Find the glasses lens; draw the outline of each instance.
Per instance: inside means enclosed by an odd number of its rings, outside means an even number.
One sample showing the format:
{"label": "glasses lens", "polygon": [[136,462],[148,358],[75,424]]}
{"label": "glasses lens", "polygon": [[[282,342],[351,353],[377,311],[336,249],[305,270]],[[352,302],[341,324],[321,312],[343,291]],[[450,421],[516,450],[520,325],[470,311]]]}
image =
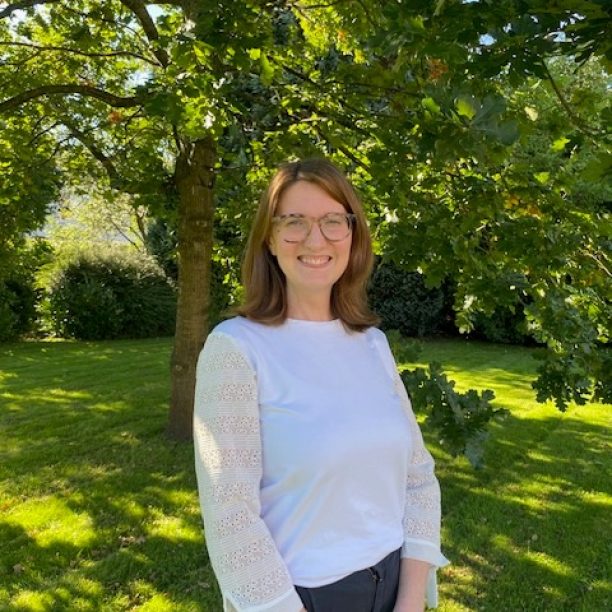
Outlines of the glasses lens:
{"label": "glasses lens", "polygon": [[320,221],[321,231],[328,240],[335,241],[344,239],[350,233],[350,222],[348,217],[343,214],[328,214]]}
{"label": "glasses lens", "polygon": [[299,217],[288,217],[283,219],[280,226],[281,238],[289,242],[299,242],[304,240],[308,232],[308,222],[306,219]]}

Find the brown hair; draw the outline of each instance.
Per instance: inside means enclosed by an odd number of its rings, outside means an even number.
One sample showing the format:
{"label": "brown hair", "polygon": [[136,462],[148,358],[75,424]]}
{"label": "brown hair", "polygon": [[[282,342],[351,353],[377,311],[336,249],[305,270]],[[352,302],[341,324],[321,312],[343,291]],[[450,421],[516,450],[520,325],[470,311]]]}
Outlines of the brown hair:
{"label": "brown hair", "polygon": [[242,266],[242,280],[245,291],[245,301],[235,312],[252,320],[271,325],[283,324],[287,317],[287,306],[285,277],[268,245],[272,224],[272,220],[284,191],[291,185],[301,180],[310,182],[321,188],[355,217],[350,255],[346,270],[332,288],[331,301],[332,315],[342,321],[346,328],[356,331],[362,331],[378,323],[378,318],[370,310],[367,304],[366,287],[372,268],[373,260],[370,234],[361,202],[347,178],[330,162],[324,159],[308,159],[283,164],[275,174],[261,198],[248,240]]}

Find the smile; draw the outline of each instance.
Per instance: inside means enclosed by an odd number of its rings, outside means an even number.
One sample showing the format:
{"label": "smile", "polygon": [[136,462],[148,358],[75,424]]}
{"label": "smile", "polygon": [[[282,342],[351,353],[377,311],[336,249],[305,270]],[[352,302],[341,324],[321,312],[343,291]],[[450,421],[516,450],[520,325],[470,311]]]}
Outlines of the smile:
{"label": "smile", "polygon": [[331,261],[331,256],[301,256],[297,258],[300,262],[310,267],[321,267],[325,265]]}

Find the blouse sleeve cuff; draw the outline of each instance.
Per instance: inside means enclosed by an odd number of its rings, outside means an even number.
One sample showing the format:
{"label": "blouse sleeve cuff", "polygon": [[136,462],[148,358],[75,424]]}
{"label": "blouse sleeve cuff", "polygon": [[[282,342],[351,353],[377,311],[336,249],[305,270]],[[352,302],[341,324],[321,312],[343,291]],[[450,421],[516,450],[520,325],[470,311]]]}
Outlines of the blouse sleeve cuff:
{"label": "blouse sleeve cuff", "polygon": [[295,588],[273,601],[260,605],[244,607],[237,607],[230,601],[228,597],[224,597],[224,612],[300,612],[304,606]]}
{"label": "blouse sleeve cuff", "polygon": [[404,540],[401,553],[401,558],[409,558],[427,562],[437,568],[444,567],[450,563],[448,559],[441,554],[439,547],[432,543],[425,540],[421,540],[408,538]]}

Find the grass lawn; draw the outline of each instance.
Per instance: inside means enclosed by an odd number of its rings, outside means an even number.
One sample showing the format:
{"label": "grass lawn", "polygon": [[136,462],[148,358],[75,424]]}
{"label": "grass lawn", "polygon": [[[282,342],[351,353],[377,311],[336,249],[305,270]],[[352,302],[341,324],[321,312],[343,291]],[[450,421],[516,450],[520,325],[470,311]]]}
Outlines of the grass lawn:
{"label": "grass lawn", "polygon": [[[90,343],[32,342],[0,346],[0,610],[221,610],[218,589],[207,562],[192,465],[192,446],[171,443],[163,437],[169,394],[168,376],[171,339]],[[454,564],[440,572],[440,612],[472,610],[567,610],[602,611],[612,609],[609,515],[611,507],[608,445],[609,406],[574,407],[562,415],[551,405],[536,404],[529,384],[536,366],[527,349],[454,341],[427,341],[424,360],[440,360],[461,391],[470,387],[495,389],[497,403],[510,409],[511,417],[493,426],[484,469],[475,473],[463,459],[452,459],[426,434],[437,461],[444,506],[443,549]]]}

